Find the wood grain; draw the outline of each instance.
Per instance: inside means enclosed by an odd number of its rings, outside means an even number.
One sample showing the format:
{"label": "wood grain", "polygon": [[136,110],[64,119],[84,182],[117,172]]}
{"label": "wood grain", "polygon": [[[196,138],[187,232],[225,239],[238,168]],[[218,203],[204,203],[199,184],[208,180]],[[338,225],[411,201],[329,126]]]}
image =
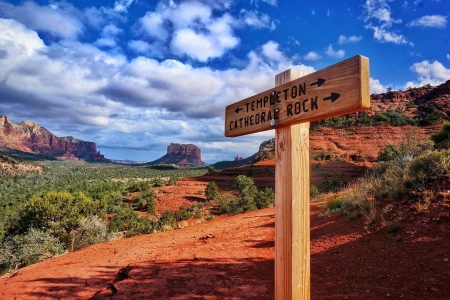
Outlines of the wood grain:
{"label": "wood grain", "polygon": [[[275,300],[310,299],[310,199],[309,190],[310,186],[309,157],[309,122],[295,125],[277,128],[276,133],[276,179],[275,186],[276,190],[275,241]],[[299,77],[303,74],[293,70],[288,70],[276,76],[275,81],[277,86]]]}
{"label": "wood grain", "polygon": [[[370,107],[369,64],[368,58],[358,55],[321,70],[291,81],[285,82],[271,89],[227,106],[225,112],[225,136],[233,137],[273,129],[290,125],[313,121],[360,111]],[[270,98],[273,91],[278,96],[277,101],[270,102]],[[324,99],[330,98],[332,94],[339,94],[339,98],[334,101]],[[326,80],[322,84],[318,84],[319,79]],[[270,124],[270,118],[275,121],[275,125]],[[270,113],[271,118],[267,117]],[[275,113],[277,118],[273,117]]]}

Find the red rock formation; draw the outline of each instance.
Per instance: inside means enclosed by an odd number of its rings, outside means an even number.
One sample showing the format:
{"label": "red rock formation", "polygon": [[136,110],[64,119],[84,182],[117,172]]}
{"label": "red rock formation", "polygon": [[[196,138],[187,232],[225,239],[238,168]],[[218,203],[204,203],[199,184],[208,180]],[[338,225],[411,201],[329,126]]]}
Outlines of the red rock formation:
{"label": "red rock formation", "polygon": [[38,124],[32,121],[26,121],[16,124],[12,123],[10,119],[5,116],[0,116],[0,145],[6,148],[13,148],[21,151],[35,153],[63,159],[83,160],[92,161],[109,161],[101,154],[96,149],[96,143],[83,141],[70,136],[61,138],[57,137],[45,128]]}
{"label": "red rock formation", "polygon": [[186,144],[170,143],[170,144],[167,148],[167,154],[171,154],[172,153],[176,154],[180,154],[184,156],[190,156],[194,158],[196,160],[201,161],[201,151],[196,145],[192,144]]}
{"label": "red rock formation", "polygon": [[168,164],[180,166],[185,167],[203,167],[207,165],[201,159],[201,151],[196,145],[192,144],[183,144],[171,143],[167,148],[167,154],[160,158],[147,164],[151,165],[164,164]]}

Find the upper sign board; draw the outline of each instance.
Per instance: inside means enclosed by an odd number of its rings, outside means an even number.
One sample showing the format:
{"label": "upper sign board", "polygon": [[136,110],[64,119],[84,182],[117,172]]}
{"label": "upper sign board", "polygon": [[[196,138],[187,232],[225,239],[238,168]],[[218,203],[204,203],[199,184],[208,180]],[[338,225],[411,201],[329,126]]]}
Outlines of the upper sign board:
{"label": "upper sign board", "polygon": [[225,136],[232,137],[244,135],[296,124],[352,113],[366,109],[370,107],[369,66],[368,58],[358,55],[321,70],[307,75],[235,103],[226,107],[225,118]]}

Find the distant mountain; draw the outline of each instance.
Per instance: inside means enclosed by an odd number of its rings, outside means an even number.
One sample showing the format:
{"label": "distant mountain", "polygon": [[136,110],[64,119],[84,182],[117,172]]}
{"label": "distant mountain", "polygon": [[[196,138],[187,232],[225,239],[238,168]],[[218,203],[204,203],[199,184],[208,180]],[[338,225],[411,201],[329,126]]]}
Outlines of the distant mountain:
{"label": "distant mountain", "polygon": [[147,163],[147,165],[176,165],[182,167],[205,167],[206,163],[201,160],[201,150],[196,145],[192,144],[183,144],[171,143],[167,148],[167,154],[160,158],[154,161]]}
{"label": "distant mountain", "polygon": [[54,135],[48,130],[39,124],[29,120],[18,123],[14,123],[6,116],[0,116],[0,146],[19,156],[27,156],[44,158],[45,157],[61,159],[105,162],[109,162],[96,148],[96,144],[92,142],[83,141],[71,136],[61,138]]}

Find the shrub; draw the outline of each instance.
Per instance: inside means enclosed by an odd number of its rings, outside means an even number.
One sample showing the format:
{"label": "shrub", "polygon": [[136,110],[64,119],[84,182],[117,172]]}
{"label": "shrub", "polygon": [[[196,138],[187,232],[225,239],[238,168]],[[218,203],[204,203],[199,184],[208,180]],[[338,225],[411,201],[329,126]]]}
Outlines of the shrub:
{"label": "shrub", "polygon": [[443,127],[440,131],[436,133],[431,135],[431,139],[436,145],[438,147],[442,149],[449,149],[450,147],[450,121],[447,121],[443,123]]}
{"label": "shrub", "polygon": [[86,218],[82,218],[79,223],[79,227],[75,234],[74,239],[73,250],[81,249],[87,246],[104,242],[115,239],[117,237],[113,234],[109,234],[105,223],[100,217],[92,215]]}
{"label": "shrub", "polygon": [[310,185],[310,197],[314,197],[320,194],[320,192],[317,186],[312,183]]}
{"label": "shrub", "polygon": [[163,185],[167,182],[165,180],[160,177],[159,177],[152,179],[152,185],[155,187],[160,187],[165,186]]}
{"label": "shrub", "polygon": [[275,206],[275,194],[272,188],[267,187],[262,191],[261,191],[256,195],[255,200],[256,207],[259,209]]}
{"label": "shrub", "polygon": [[143,199],[146,201],[146,211],[153,214],[155,213],[156,206],[155,197],[155,192],[151,190],[142,194]]}
{"label": "shrub", "polygon": [[240,213],[240,207],[237,200],[234,200],[228,197],[226,199],[222,199],[219,203],[219,214],[222,214],[235,215]]}
{"label": "shrub", "polygon": [[48,233],[31,227],[25,234],[10,237],[5,240],[0,248],[0,272],[2,273],[38,262],[63,253],[64,249],[59,240]]}
{"label": "shrub", "polygon": [[176,219],[177,221],[188,220],[193,216],[192,212],[188,211],[185,206],[181,206],[177,213],[176,214]]}
{"label": "shrub", "polygon": [[70,238],[69,234],[71,230],[76,229],[81,218],[95,214],[101,216],[106,216],[106,203],[102,206],[100,201],[94,201],[86,196],[82,193],[76,193],[72,194],[65,192],[49,192],[41,197],[33,196],[24,206],[19,212],[17,220],[11,227],[9,231],[10,234],[20,234],[25,232],[30,228],[46,228],[53,236],[58,238],[63,242],[69,242]]}
{"label": "shrub", "polygon": [[443,178],[448,173],[450,165],[450,150],[440,150],[442,151],[437,151],[425,153],[420,156],[413,161],[409,167],[408,173],[412,180],[423,183],[428,182],[435,181]]}
{"label": "shrub", "polygon": [[235,184],[235,188],[239,193],[241,196],[245,194],[250,194],[254,196],[256,194],[257,190],[252,179],[244,175],[238,175],[236,179]]}
{"label": "shrub", "polygon": [[150,233],[154,231],[155,224],[150,220],[148,218],[142,217],[129,206],[125,206],[117,212],[116,216],[113,216],[109,224],[109,229],[111,232],[118,231],[127,231],[126,235],[127,237],[136,235],[141,234],[145,234]]}
{"label": "shrub", "polygon": [[344,202],[345,197],[341,195],[337,195],[332,197],[327,201],[326,205],[327,209],[332,212],[334,211],[338,211],[345,207],[346,205],[345,200]]}
{"label": "shrub", "polygon": [[176,228],[177,224],[176,214],[172,211],[168,210],[166,210],[162,215],[159,221],[162,230],[169,230],[175,228]]}
{"label": "shrub", "polygon": [[219,195],[218,187],[214,181],[210,182],[209,182],[205,190],[205,194],[208,201],[210,201],[216,199]]}

